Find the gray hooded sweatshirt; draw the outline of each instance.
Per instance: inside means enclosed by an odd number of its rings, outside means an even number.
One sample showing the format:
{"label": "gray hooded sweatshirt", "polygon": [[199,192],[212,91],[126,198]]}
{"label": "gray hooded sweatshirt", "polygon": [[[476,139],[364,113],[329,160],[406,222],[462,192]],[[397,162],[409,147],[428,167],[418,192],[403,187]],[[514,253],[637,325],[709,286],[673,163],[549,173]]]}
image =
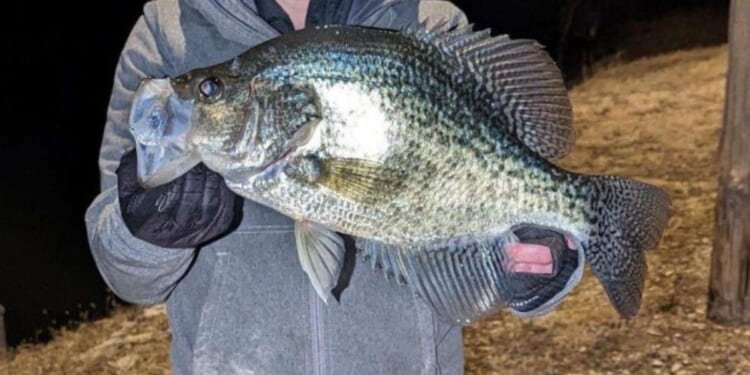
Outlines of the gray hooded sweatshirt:
{"label": "gray hooded sweatshirt", "polygon": [[[245,201],[242,224],[230,234],[201,249],[170,249],[158,247],[134,237],[124,225],[118,201],[116,169],[123,154],[134,147],[127,121],[134,92],[142,78],[179,75],[195,68],[223,62],[253,46],[279,34],[256,14],[253,0],[160,0],[147,3],[126,43],[117,67],[100,154],[101,192],[87,209],[85,219],[92,253],[107,284],[122,299],[142,305],[166,303],[172,336],[171,349],[172,366],[174,374],[315,374],[463,374],[462,327],[441,324],[428,306],[406,289],[387,283],[383,276],[358,261],[338,303],[322,304],[298,262],[291,219],[261,205]],[[447,21],[449,25],[467,24],[464,14],[449,2],[434,0],[354,0],[348,18],[348,24],[396,28],[417,20],[433,22]]]}

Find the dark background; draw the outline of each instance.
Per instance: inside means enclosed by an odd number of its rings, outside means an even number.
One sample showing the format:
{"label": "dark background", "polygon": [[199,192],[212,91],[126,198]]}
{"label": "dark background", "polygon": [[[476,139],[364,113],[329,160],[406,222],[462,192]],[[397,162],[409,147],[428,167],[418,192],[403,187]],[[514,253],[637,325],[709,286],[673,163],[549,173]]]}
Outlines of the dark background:
{"label": "dark background", "polygon": [[[49,339],[49,329],[105,315],[117,300],[106,288],[90,256],[84,224],[84,211],[98,192],[97,156],[116,63],[126,38],[142,9],[143,1],[99,1],[85,4],[81,2],[8,2],[2,24],[1,91],[0,184],[0,304],[5,305],[8,340],[10,344]],[[462,0],[455,1],[479,27],[492,27],[495,33],[508,33],[513,37],[534,38],[543,43],[562,68],[568,84],[572,86],[590,74],[593,66],[684,48],[725,42],[728,0]]]}

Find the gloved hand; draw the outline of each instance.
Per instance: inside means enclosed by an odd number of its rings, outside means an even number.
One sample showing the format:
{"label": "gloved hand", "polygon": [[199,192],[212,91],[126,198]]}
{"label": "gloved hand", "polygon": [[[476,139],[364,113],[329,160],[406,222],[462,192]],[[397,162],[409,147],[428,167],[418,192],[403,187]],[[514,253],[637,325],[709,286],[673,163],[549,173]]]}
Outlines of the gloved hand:
{"label": "gloved hand", "polygon": [[122,215],[125,223],[132,235],[155,245],[168,248],[192,248],[204,245],[226,234],[235,228],[241,219],[242,199],[228,188],[221,176],[200,164],[170,183],[146,190],[140,186],[137,180],[136,154],[134,150],[124,154],[117,170],[119,199]]}
{"label": "gloved hand", "polygon": [[528,312],[536,309],[562,291],[582,261],[579,257],[577,251],[572,248],[573,244],[566,239],[564,235],[554,231],[533,226],[523,226],[513,231],[520,242],[506,249],[507,256],[514,260],[508,279],[510,298],[511,302],[526,301],[515,309],[520,312]]}
{"label": "gloved hand", "polygon": [[523,244],[527,248],[515,247],[521,251],[534,252],[534,254],[526,254],[541,264],[526,263],[526,267],[520,267],[516,272],[523,273],[546,275],[552,277],[558,272],[561,264],[571,254],[574,258],[576,253],[569,248],[569,244],[563,235],[557,232],[547,229],[531,226],[522,226],[515,229],[514,233],[518,239],[520,244]]}

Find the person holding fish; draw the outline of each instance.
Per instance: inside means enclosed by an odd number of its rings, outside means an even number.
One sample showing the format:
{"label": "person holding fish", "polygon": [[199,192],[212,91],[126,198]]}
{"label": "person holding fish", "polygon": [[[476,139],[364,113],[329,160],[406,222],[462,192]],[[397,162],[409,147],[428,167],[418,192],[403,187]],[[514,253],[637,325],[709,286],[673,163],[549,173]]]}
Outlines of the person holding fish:
{"label": "person holding fish", "polygon": [[[124,48],[117,69],[100,153],[101,191],[85,213],[92,253],[106,282],[121,299],[138,304],[166,303],[172,335],[171,355],[174,374],[463,374],[462,327],[504,308],[519,316],[537,316],[553,310],[581,279],[587,247],[594,255],[589,261],[619,313],[630,318],[638,310],[645,264],[639,254],[663,228],[664,198],[649,186],[624,179],[572,177],[545,162],[565,155],[573,145],[572,116],[564,87],[554,64],[535,44],[471,32],[465,15],[450,2],[438,0],[158,0],[147,3]],[[506,173],[506,189],[496,193],[507,200],[487,209],[522,213],[494,223],[482,219],[430,222],[420,218],[441,217],[445,204],[424,202],[411,206],[420,189],[440,194],[439,184],[416,185],[438,173],[451,173],[441,157],[456,154],[465,163],[479,155],[466,145],[491,151],[487,144],[462,137],[476,128],[445,128],[441,136],[427,129],[425,143],[456,140],[457,148],[429,153],[434,166],[413,166],[419,173],[396,169],[377,158],[396,149],[377,143],[385,123],[393,130],[405,124],[398,112],[387,114],[378,111],[388,105],[375,95],[392,76],[376,67],[362,74],[347,63],[380,47],[396,73],[404,60],[451,55],[494,62],[492,72],[461,64],[460,72],[508,77],[496,96],[490,83],[470,93],[487,92],[487,108],[473,98],[455,110],[480,119],[483,114],[466,110],[475,103],[506,129],[488,130],[512,155],[462,176],[479,188],[481,177]],[[273,78],[289,80],[288,71],[267,69],[267,61],[290,60],[297,74],[286,85],[266,84],[259,75],[243,80],[256,64]],[[621,233],[642,224],[643,242],[622,236],[638,256],[606,237],[613,224]],[[380,84],[363,91],[357,85],[320,83],[344,71]],[[398,215],[398,226],[348,220],[374,211]],[[341,144],[313,154],[323,134],[340,134]],[[299,193],[311,186],[326,192],[325,200],[341,206],[309,207],[320,195]],[[414,40],[372,30],[405,30],[419,24],[430,32],[414,32]],[[463,229],[477,230],[496,223],[497,236],[455,236]],[[452,189],[442,199],[459,208],[472,199]],[[419,135],[398,149],[420,157]],[[515,208],[511,193],[538,211],[518,222],[530,208]],[[449,74],[456,81],[441,88],[473,85],[472,78]],[[402,117],[419,122],[433,107],[426,103],[417,114]],[[526,199],[528,195],[559,197],[549,205]],[[514,185],[522,168],[537,170],[523,183]],[[294,192],[273,189],[293,180]],[[652,203],[647,210],[633,203],[632,197]],[[364,28],[311,28],[321,25],[350,25]],[[624,211],[631,219],[626,227],[618,220]],[[622,205],[620,212],[604,204],[604,200]],[[337,153],[360,157],[324,158]],[[312,83],[296,82],[308,73]],[[356,143],[366,133],[371,143]]]}

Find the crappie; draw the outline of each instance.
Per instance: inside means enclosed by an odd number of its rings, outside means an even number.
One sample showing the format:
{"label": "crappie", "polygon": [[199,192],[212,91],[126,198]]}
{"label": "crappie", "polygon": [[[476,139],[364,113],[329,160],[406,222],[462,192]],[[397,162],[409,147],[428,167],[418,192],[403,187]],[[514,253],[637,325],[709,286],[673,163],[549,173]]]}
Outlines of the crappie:
{"label": "crappie", "polygon": [[[669,216],[669,197],[661,190],[648,184],[612,176],[587,176],[563,170],[547,160],[565,155],[575,143],[570,104],[557,67],[540,46],[531,41],[489,36],[489,31],[474,32],[471,26],[455,29],[411,27],[405,32],[342,26],[305,29],[261,44],[235,59],[173,78],[145,80],[139,89],[131,113],[131,129],[137,144],[140,180],[148,187],[167,182],[200,162],[224,176],[230,189],[246,198],[265,204],[297,220],[296,233],[300,262],[321,297],[327,299],[339,276],[345,245],[335,231],[355,236],[357,245],[375,267],[427,300],[440,316],[465,325],[507,307],[519,314],[536,315],[550,311],[580,280],[586,259],[618,312],[629,318],[639,311],[646,270],[644,250],[657,246]],[[511,230],[522,224],[550,228],[573,240],[578,255],[574,266],[528,284],[509,271],[504,249],[516,240]],[[537,294],[519,300],[518,285],[532,285]]]}

